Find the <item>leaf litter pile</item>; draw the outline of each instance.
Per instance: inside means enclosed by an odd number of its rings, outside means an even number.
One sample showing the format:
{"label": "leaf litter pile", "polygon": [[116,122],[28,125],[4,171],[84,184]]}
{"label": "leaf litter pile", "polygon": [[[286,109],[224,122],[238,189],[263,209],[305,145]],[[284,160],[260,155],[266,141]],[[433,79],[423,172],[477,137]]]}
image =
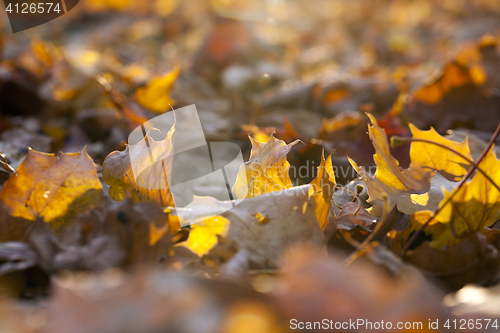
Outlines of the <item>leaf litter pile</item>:
{"label": "leaf litter pile", "polygon": [[[268,1],[84,0],[62,19],[13,35],[4,16],[1,38],[0,93],[0,332],[285,332],[321,328],[306,323],[355,321],[423,323],[416,331],[430,331],[428,323],[439,321],[438,331],[455,330],[444,323],[465,320],[470,330],[492,318],[480,331],[497,331],[500,314],[500,149],[500,37],[500,4],[497,0],[443,1],[432,0]],[[128,134],[148,120],[190,104],[196,105],[207,142],[232,142],[241,147],[245,160],[231,189],[239,205],[214,199],[218,187],[207,182],[189,205],[192,221],[179,216],[171,189],[143,189],[133,177]],[[155,141],[151,130],[146,138],[161,159],[171,157],[176,124],[164,139]],[[195,174],[208,161],[180,161]],[[135,150],[139,161],[149,159],[148,152]],[[345,331],[370,331],[370,327],[349,328]]]}

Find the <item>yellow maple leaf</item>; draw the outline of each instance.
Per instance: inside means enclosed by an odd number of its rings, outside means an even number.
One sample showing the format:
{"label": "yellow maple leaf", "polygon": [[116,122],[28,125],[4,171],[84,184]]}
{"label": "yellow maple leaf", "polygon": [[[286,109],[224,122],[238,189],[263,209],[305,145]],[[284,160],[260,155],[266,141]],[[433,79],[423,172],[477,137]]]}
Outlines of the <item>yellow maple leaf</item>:
{"label": "yellow maple leaf", "polygon": [[97,203],[102,198],[102,188],[98,178],[95,165],[85,149],[77,153],[61,153],[56,157],[52,154],[44,153],[29,149],[27,156],[18,168],[16,174],[12,174],[4,185],[0,194],[0,205],[3,211],[14,217],[18,217],[33,221],[40,217],[56,229],[65,225],[72,217]]}
{"label": "yellow maple leaf", "polygon": [[277,191],[293,187],[289,175],[289,169],[290,165],[286,158],[286,156],[292,147],[300,141],[300,139],[288,144],[281,140],[275,138],[272,134],[267,143],[261,142],[249,137],[251,141],[252,145],[251,155],[249,161],[241,165],[235,184],[233,187],[233,191],[239,199],[257,196],[263,194]]}
{"label": "yellow maple leaf", "polygon": [[174,102],[169,93],[179,73],[179,68],[175,68],[174,70],[160,77],[154,77],[147,83],[145,87],[138,88],[135,93],[136,99],[141,105],[153,111],[160,113],[168,111]]}
{"label": "yellow maple leaf", "polygon": [[[443,205],[452,195],[452,191],[444,191],[444,198],[441,203],[442,208],[439,212],[433,219],[445,226],[439,226],[439,229],[430,229],[429,232],[433,233],[434,239],[430,246],[441,248],[446,245],[450,246],[459,242],[461,238],[468,235],[473,232],[480,231],[496,222],[500,216],[500,192],[481,172],[476,172],[473,178],[462,186],[447,205]],[[486,155],[479,165],[484,172],[490,177],[493,182],[500,185],[500,162],[495,155],[493,146]]]}
{"label": "yellow maple leaf", "polygon": [[[467,162],[462,158],[454,153],[442,147],[424,142],[412,142],[410,149],[410,157],[412,164],[417,163],[422,166],[431,168],[445,174],[453,175],[457,181],[466,174],[467,168],[462,165]],[[434,128],[426,131],[420,130],[410,123],[409,125],[413,139],[423,139],[441,144],[454,150],[460,153],[471,160],[472,159],[468,144],[468,137],[460,143],[446,139],[437,133]]]}
{"label": "yellow maple leaf", "polygon": [[[491,230],[485,228],[496,222],[500,216],[500,192],[481,172],[476,172],[472,179],[459,188],[449,203],[447,202],[455,191],[443,189],[444,197],[439,204],[440,210],[434,217],[432,211],[425,210],[414,213],[410,217],[410,226],[403,232],[392,232],[393,250],[400,252],[412,234],[429,220],[430,221],[424,232],[430,239],[430,246],[437,249],[449,248],[458,244],[462,240],[477,232],[489,234]],[[494,146],[485,156],[479,165],[495,184],[500,184],[500,162],[494,154]]]}
{"label": "yellow maple leaf", "polygon": [[[422,200],[426,198],[411,196],[426,194],[430,189],[430,181],[434,173],[432,170],[423,168],[418,162],[412,163],[410,168],[404,170],[399,167],[399,163],[390,153],[390,148],[385,131],[377,125],[376,119],[372,115],[367,114],[372,124],[368,126],[369,134],[376,152],[373,159],[378,167],[373,177],[366,172],[363,167],[359,167],[353,160],[349,159],[350,163],[362,178],[366,185],[370,199],[368,201],[374,205],[371,212],[374,216],[379,216],[382,211],[383,201],[388,197],[391,208],[397,203],[399,209],[404,212],[410,214],[416,210],[425,207],[433,203],[437,204],[441,198],[436,201],[434,197],[432,199]],[[403,203],[407,209],[402,206]]]}
{"label": "yellow maple leaf", "polygon": [[374,178],[396,189],[416,193],[424,193],[428,188],[430,179],[432,175],[431,171],[422,169],[419,165],[415,164],[408,169],[403,170],[399,167],[399,163],[391,154],[387,136],[384,130],[378,126],[376,119],[373,115],[367,114],[372,124],[368,126],[368,131],[376,152],[374,156],[374,160],[377,166]]}
{"label": "yellow maple leaf", "polygon": [[311,183],[311,195],[314,196],[316,203],[315,211],[317,219],[322,229],[326,227],[328,221],[328,217],[333,194],[335,189],[336,182],[331,159],[331,155],[325,160],[323,151],[321,164],[318,168],[318,172],[316,178]]}
{"label": "yellow maple leaf", "polygon": [[218,242],[217,235],[226,236],[229,228],[230,221],[222,216],[215,216],[191,225],[191,230],[187,240],[179,244],[189,249],[193,252],[200,256],[202,256],[210,251]]}

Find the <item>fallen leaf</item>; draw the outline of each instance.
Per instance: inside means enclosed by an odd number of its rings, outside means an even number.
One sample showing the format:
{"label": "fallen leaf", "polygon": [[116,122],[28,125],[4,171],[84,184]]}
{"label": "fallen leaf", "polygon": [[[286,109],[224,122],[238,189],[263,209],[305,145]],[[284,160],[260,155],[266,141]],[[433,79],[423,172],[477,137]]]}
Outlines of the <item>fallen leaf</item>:
{"label": "fallen leaf", "polygon": [[[173,138],[175,130],[175,124],[167,134],[165,139],[160,141],[155,141],[148,132],[144,138],[135,145],[127,146],[124,151],[114,151],[107,156],[103,164],[102,171],[103,178],[106,184],[110,185],[109,192],[110,197],[116,200],[123,200],[126,191],[131,191],[134,201],[151,201],[156,203],[161,206],[174,206],[173,194],[170,191],[170,179],[173,155]],[[137,161],[135,171],[133,168],[132,160]]]}
{"label": "fallen leaf", "polygon": [[331,154],[325,161],[323,151],[321,164],[318,168],[318,172],[316,178],[310,183],[311,187],[311,196],[313,196],[316,202],[315,212],[316,210],[316,216],[322,230],[324,230],[328,222],[328,218],[330,211],[330,207],[332,203],[332,199],[336,184],[335,179],[335,175],[332,166]]}
{"label": "fallen leaf", "polygon": [[365,129],[365,118],[361,112],[347,111],[348,112],[343,112],[336,116],[330,119],[324,119],[318,132],[320,137],[325,137],[329,135],[336,134],[344,134],[344,136],[350,132],[355,132],[351,127],[356,127],[360,125]]}
{"label": "fallen leaf", "polygon": [[434,81],[418,90],[415,95],[416,98],[430,104],[434,104],[439,102],[443,96],[453,89],[461,86],[467,83],[474,83],[473,78],[467,67],[455,62],[451,62],[445,66],[440,76],[434,79]]}
{"label": "fallen leaf", "polygon": [[[204,216],[213,216],[219,213],[225,218],[229,220],[229,230],[226,237],[228,241],[235,242],[240,249],[246,249],[250,253],[249,260],[261,265],[267,263],[277,266],[279,257],[285,248],[296,242],[305,242],[321,248],[324,242],[323,236],[315,212],[315,200],[310,197],[311,185],[304,185],[280,191],[264,194],[254,197],[237,200],[231,209],[232,202],[226,201],[221,201],[208,197],[195,197],[194,202],[181,210],[189,209],[192,213],[187,222],[192,224],[204,220]],[[267,219],[266,223],[260,223],[259,214]],[[205,230],[208,235],[213,234],[212,230]],[[187,214],[183,211],[182,216],[186,218]],[[203,228],[199,228],[201,233]]]}
{"label": "fallen leaf", "polygon": [[500,120],[497,106],[500,99],[495,92],[500,86],[498,78],[500,54],[498,47],[498,39],[485,36],[473,49],[468,51],[466,55],[459,53],[455,59],[444,66],[442,73],[438,77],[434,75],[429,78],[429,83],[425,82],[421,88],[417,90],[413,99],[406,105],[407,113],[418,127],[434,126],[439,132],[452,128],[458,128],[462,127],[486,131],[493,131]]}
{"label": "fallen leaf", "polygon": [[230,222],[229,220],[221,216],[215,216],[191,225],[191,229],[188,238],[185,242],[179,243],[180,246],[185,246],[193,252],[200,256],[205,254],[217,244],[217,235],[226,236]]}
{"label": "fallen leaf", "polygon": [[[432,246],[439,249],[445,246],[451,246],[457,244],[461,238],[466,237],[472,233],[480,231],[496,222],[500,217],[500,191],[481,173],[476,171],[476,174],[467,182],[462,186],[447,205],[443,205],[451,196],[453,191],[444,190],[444,198],[440,204],[441,208],[440,212],[432,218],[437,222],[429,232],[433,234],[433,239]],[[500,167],[500,162],[495,155],[493,145],[479,165],[484,172],[488,175],[493,182],[500,185],[500,175],[498,171]]]}
{"label": "fallen leaf", "polygon": [[500,264],[500,256],[497,249],[486,242],[486,236],[480,233],[472,233],[461,239],[461,242],[447,248],[436,248],[429,242],[425,242],[420,246],[413,250],[408,252],[404,259],[421,270],[423,274],[433,278],[436,278],[454,290],[456,290],[467,284],[472,284],[487,285],[495,282]]}
{"label": "fallen leaf", "polygon": [[159,113],[162,113],[170,110],[174,102],[169,93],[178,75],[180,70],[179,68],[175,68],[170,72],[162,76],[154,77],[147,83],[145,87],[137,88],[135,96],[137,101],[146,108]]}
{"label": "fallen leaf", "polygon": [[[433,170],[433,166],[451,174],[460,173],[464,168],[458,169],[454,161],[457,161],[456,157],[450,157],[450,152],[438,153],[442,148],[436,151],[431,148],[432,144],[425,144],[426,156],[421,152],[424,148],[420,145],[413,146],[419,142],[412,142],[412,158],[409,169],[401,170],[398,162],[390,153],[389,146],[385,132],[377,125],[374,116],[368,115],[372,123],[369,127],[369,133],[376,151],[374,158],[377,165],[377,169],[374,176],[369,175],[365,170],[350,159],[351,164],[366,184],[369,196],[368,202],[374,205],[371,212],[373,216],[380,216],[382,209],[382,202],[387,199],[390,201],[390,207],[397,205],[399,210],[407,214],[411,214],[419,210],[435,210],[443,197],[441,189],[442,186],[450,190],[457,184],[449,181],[440,174]],[[444,138],[440,137],[437,133],[429,131],[431,141],[443,142]],[[450,145],[468,154],[468,148],[463,144],[456,144],[450,141]],[[411,127],[418,137],[423,136],[423,132]],[[438,160],[444,157],[443,161]]]}
{"label": "fallen leaf", "polygon": [[370,231],[370,226],[376,221],[370,214],[367,210],[355,203],[351,202],[345,205],[337,216],[334,221],[338,229],[351,230],[357,226],[361,227],[367,231]]}
{"label": "fallen leaf", "polygon": [[[465,160],[454,153],[442,147],[424,142],[412,142],[410,149],[410,158],[412,163],[417,162],[423,167],[427,167],[440,172],[444,175],[448,174],[454,177],[454,181],[459,181],[461,177],[465,175],[468,169],[463,166],[468,164]],[[412,138],[417,139],[423,139],[443,145],[452,149],[460,153],[466,157],[472,160],[468,144],[468,136],[461,143],[452,141],[442,137],[432,128],[427,131],[420,130],[411,123],[409,125],[412,134]]]}
{"label": "fallen leaf", "polygon": [[163,208],[151,202],[144,202],[134,203],[130,197],[126,197],[123,201],[115,202],[108,198],[103,200],[95,209],[85,214],[81,214],[75,222],[75,228],[67,232],[61,245],[62,250],[55,255],[54,264],[58,269],[75,270],[81,269],[95,271],[103,271],[112,267],[119,267],[132,266],[138,264],[157,263],[168,256],[172,241],[172,235],[170,231],[169,219]]}
{"label": "fallen leaf", "polygon": [[233,191],[239,199],[254,197],[263,194],[281,190],[291,188],[292,184],[289,175],[289,169],[290,165],[287,160],[286,156],[292,147],[301,141],[297,140],[289,144],[275,138],[271,135],[267,143],[261,142],[249,137],[252,144],[250,159],[240,167],[236,181],[233,187]]}
{"label": "fallen leaf", "polygon": [[367,114],[372,124],[368,126],[368,131],[376,152],[373,159],[378,167],[373,178],[397,190],[418,193],[426,192],[432,172],[424,170],[419,165],[415,165],[405,170],[401,170],[399,163],[396,159],[391,156],[388,140],[384,130],[378,126],[376,119],[372,115]]}
{"label": "fallen leaf", "polygon": [[[310,196],[310,185],[305,185],[277,192],[270,193],[253,198],[247,198],[223,215],[231,221],[227,238],[236,242],[240,248],[246,248],[250,253],[250,260],[257,263],[262,263],[268,261],[272,264],[276,265],[283,250],[295,242],[304,242],[321,248],[324,242],[315,211],[315,201]],[[263,214],[269,221],[263,225],[255,216],[259,213]]]}
{"label": "fallen leaf", "polygon": [[98,203],[102,195],[102,188],[98,178],[95,166],[85,149],[77,153],[61,153],[56,157],[52,154],[42,153],[29,149],[26,157],[17,170],[17,175],[13,174],[4,185],[0,194],[0,202],[3,212],[15,218],[22,218],[27,220],[34,221],[40,218],[51,225],[54,229],[58,229],[68,224],[74,216]]}

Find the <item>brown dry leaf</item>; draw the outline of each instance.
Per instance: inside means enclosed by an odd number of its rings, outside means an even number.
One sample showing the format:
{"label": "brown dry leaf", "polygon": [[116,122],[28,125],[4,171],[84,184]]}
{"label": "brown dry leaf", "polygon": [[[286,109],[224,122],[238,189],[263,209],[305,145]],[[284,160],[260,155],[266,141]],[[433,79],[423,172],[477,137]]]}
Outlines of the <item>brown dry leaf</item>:
{"label": "brown dry leaf", "polygon": [[151,263],[158,263],[160,259],[166,258],[171,247],[172,237],[168,220],[168,216],[161,207],[151,202],[132,203],[132,198],[128,197],[121,201],[115,202],[108,198],[104,199],[98,207],[88,213],[78,216],[73,228],[64,235],[60,251],[54,256],[52,264],[55,269],[102,271],[108,268]]}
{"label": "brown dry leaf", "polygon": [[171,105],[174,104],[174,100],[170,96],[169,92],[173,85],[178,75],[180,70],[179,68],[175,68],[174,70],[160,77],[154,77],[149,81],[145,87],[137,89],[135,96],[139,103],[146,108],[159,113],[165,112],[171,109]]}
{"label": "brown dry leaf", "polygon": [[34,221],[40,218],[51,225],[54,229],[58,229],[68,224],[75,215],[95,205],[102,198],[102,188],[98,178],[95,166],[85,149],[77,153],[62,153],[58,155],[42,153],[29,149],[27,156],[18,168],[17,174],[12,174],[0,193],[0,203],[3,214],[9,214],[11,217]]}
{"label": "brown dry leaf", "polygon": [[[122,200],[127,190],[131,190],[134,201],[151,201],[156,203],[161,206],[174,206],[173,196],[169,188],[173,154],[173,138],[175,131],[175,124],[167,134],[165,139],[161,141],[155,141],[148,132],[144,138],[135,145],[129,146],[123,151],[114,151],[107,156],[103,164],[102,173],[104,181],[110,186],[109,191],[109,196],[115,200]],[[133,165],[131,159],[136,160],[137,169],[133,171]]]}
{"label": "brown dry leaf", "polygon": [[323,231],[328,223],[328,218],[332,201],[333,194],[335,190],[335,177],[332,165],[331,154],[325,161],[323,152],[320,166],[318,168],[318,172],[316,178],[310,183],[311,187],[311,196],[315,197],[316,205],[316,217]]}
{"label": "brown dry leaf", "polygon": [[239,199],[254,197],[263,194],[281,190],[291,188],[292,184],[288,173],[290,165],[287,160],[286,157],[292,147],[300,141],[300,139],[288,144],[281,140],[275,138],[272,134],[267,143],[261,142],[249,137],[252,144],[251,155],[249,161],[245,163],[240,167],[235,184],[233,187],[233,191]]}
{"label": "brown dry leaf", "polygon": [[351,230],[357,226],[359,226],[364,229],[368,231],[370,230],[370,226],[375,222],[375,220],[366,209],[353,202],[345,204],[344,206],[334,221],[338,229]]}
{"label": "brown dry leaf", "polygon": [[497,274],[500,267],[500,257],[498,250],[487,242],[486,236],[480,233],[473,233],[462,239],[461,242],[448,248],[436,249],[430,242],[425,242],[420,246],[413,250],[408,252],[405,258],[408,262],[414,265],[418,268],[425,274],[431,277],[437,278],[453,289],[458,289],[469,283],[484,285],[490,284],[496,281]]}
{"label": "brown dry leaf", "polygon": [[324,231],[325,236],[328,240],[328,245],[336,248],[345,250],[350,252],[357,243],[362,243],[371,233],[371,227],[375,220],[366,209],[353,202],[348,202],[342,208],[335,219],[330,217],[330,223]]}
{"label": "brown dry leaf", "polygon": [[166,257],[171,247],[171,238],[170,227],[168,221],[168,217],[161,207],[151,202],[144,202],[134,203],[128,198],[124,200],[105,207],[104,217],[101,223],[103,227],[102,231],[104,235],[108,235],[118,243],[120,248],[126,253],[124,264],[126,265],[150,263],[157,263],[162,258]]}

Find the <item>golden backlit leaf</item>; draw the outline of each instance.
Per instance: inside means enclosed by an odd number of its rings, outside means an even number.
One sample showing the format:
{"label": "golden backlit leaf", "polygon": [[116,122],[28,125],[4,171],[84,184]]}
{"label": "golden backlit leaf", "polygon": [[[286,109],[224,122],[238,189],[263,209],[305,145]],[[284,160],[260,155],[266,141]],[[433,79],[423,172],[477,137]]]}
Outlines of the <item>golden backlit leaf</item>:
{"label": "golden backlit leaf", "polygon": [[323,119],[322,125],[318,131],[320,134],[325,133],[329,133],[342,130],[347,128],[365,123],[365,119],[361,112],[356,112],[350,111],[352,112],[344,112],[330,119]]}
{"label": "golden backlit leaf", "polygon": [[483,75],[480,74],[481,70],[477,67],[471,67],[471,69],[456,62],[452,62],[446,65],[441,76],[419,90],[415,95],[416,98],[428,104],[434,104],[439,102],[443,96],[453,89],[468,83],[480,82]]}
{"label": "golden backlit leaf", "polygon": [[430,179],[432,175],[431,171],[422,169],[419,165],[414,165],[409,169],[403,170],[399,167],[399,163],[395,158],[391,156],[389,143],[385,131],[377,125],[377,121],[371,114],[367,114],[372,124],[368,128],[368,132],[374,146],[376,152],[374,156],[374,160],[377,166],[374,178],[398,190],[407,191],[414,193],[424,193],[428,188]]}
{"label": "golden backlit leaf", "polygon": [[172,104],[174,104],[174,100],[170,96],[170,91],[179,73],[179,68],[175,68],[174,70],[160,77],[154,77],[149,81],[145,87],[137,88],[135,96],[137,101],[143,106],[153,111],[160,113],[170,110]]}
{"label": "golden backlit leaf", "polygon": [[[477,232],[488,232],[485,228],[495,223],[500,217],[500,192],[481,172],[476,172],[472,179],[465,183],[452,198],[451,202],[445,205],[446,201],[451,197],[454,189],[444,189],[444,197],[439,204],[441,208],[435,217],[431,211],[425,210],[414,213],[410,218],[410,227],[404,231],[395,233],[391,236],[394,240],[393,248],[397,251],[401,251],[404,245],[413,233],[430,219],[430,222],[425,231],[429,238],[431,248],[439,249],[449,248],[456,245],[466,238]],[[498,171],[500,167],[500,162],[494,154],[494,146],[480,163],[481,168],[496,184],[500,183],[500,175]]]}
{"label": "golden backlit leaf", "polygon": [[[387,198],[390,202],[391,209],[396,203],[401,211],[410,214],[417,210],[424,209],[430,209],[441,200],[440,191],[437,192],[438,200],[433,195],[432,199],[425,200],[421,197],[410,196],[413,195],[423,195],[431,189],[431,179],[434,173],[432,170],[423,168],[418,162],[412,163],[410,168],[404,170],[399,167],[399,163],[391,154],[387,136],[384,130],[378,126],[375,118],[371,115],[367,114],[372,124],[368,126],[369,134],[376,152],[373,159],[378,167],[373,177],[366,172],[363,167],[359,167],[353,160],[349,159],[350,163],[362,178],[366,185],[370,197],[369,202],[374,205],[371,212],[374,216],[380,216],[382,209],[382,202]],[[440,178],[435,179],[436,184],[445,181]],[[429,196],[435,193],[429,191]]]}
{"label": "golden backlit leaf", "polygon": [[334,103],[343,99],[349,96],[349,91],[346,89],[333,89],[327,92],[326,92],[323,98],[323,102],[326,103]]}
{"label": "golden backlit leaf", "polygon": [[[110,186],[109,191],[109,196],[115,200],[121,200],[124,198],[126,191],[131,191],[134,201],[151,201],[156,203],[161,206],[174,206],[173,196],[169,187],[169,178],[171,173],[173,153],[173,144],[172,142],[175,130],[175,124],[167,134],[165,139],[161,141],[155,141],[148,132],[145,137],[135,145],[129,146],[123,151],[114,151],[107,156],[103,164],[102,171],[103,179]],[[136,162],[133,170],[132,160]]]}
{"label": "golden backlit leaf", "polygon": [[4,185],[0,194],[0,203],[5,214],[29,220],[42,219],[56,229],[70,222],[72,217],[97,203],[102,197],[102,188],[98,178],[95,166],[85,149],[77,153],[62,153],[57,156],[35,151],[29,148],[27,156],[18,168],[17,174],[12,174]]}
{"label": "golden backlit leaf", "polygon": [[217,244],[217,235],[225,237],[227,234],[230,222],[229,220],[221,216],[215,216],[191,225],[191,228],[188,239],[184,242],[178,244],[186,247],[199,256],[202,256],[210,251],[211,248]]}
{"label": "golden backlit leaf", "polygon": [[[466,161],[454,153],[442,147],[433,144],[422,142],[411,142],[410,157],[412,163],[417,163],[424,167],[428,167],[446,174],[455,176],[457,182],[461,176],[466,174],[467,170],[463,165]],[[468,138],[461,142],[457,142],[446,139],[441,136],[432,128],[427,131],[420,130],[410,123],[409,125],[413,139],[425,139],[448,147],[460,153],[466,157],[472,160],[468,144]]]}
{"label": "golden backlit leaf", "polygon": [[316,205],[315,210],[317,219],[323,231],[327,224],[333,194],[335,190],[336,181],[332,165],[331,154],[325,161],[323,152],[321,164],[318,168],[318,172],[316,178],[310,183],[311,187],[311,195],[315,197]]}
{"label": "golden backlit leaf", "polygon": [[237,197],[240,199],[257,196],[263,194],[290,188],[292,185],[289,175],[289,164],[286,157],[291,148],[301,140],[297,140],[289,144],[275,138],[271,135],[267,143],[261,142],[249,137],[252,144],[251,155],[249,161],[241,165],[233,190]]}
{"label": "golden backlit leaf", "polygon": [[[500,217],[500,192],[481,172],[476,172],[472,179],[464,184],[453,197],[452,201],[446,205],[443,203],[452,195],[451,191],[444,191],[444,198],[440,205],[444,205],[440,211],[433,219],[445,226],[444,230],[438,229],[429,229],[433,234],[434,240],[430,245],[436,248],[440,248],[457,244],[461,238],[465,237],[476,231],[480,231],[496,222]],[[497,184],[500,184],[500,162],[495,155],[493,146],[479,165],[484,172]]]}
{"label": "golden backlit leaf", "polygon": [[257,141],[263,142],[267,142],[269,139],[271,134],[274,130],[274,128],[272,128],[272,132],[265,131],[268,129],[266,128],[261,128],[255,125],[247,124],[243,124],[239,127],[245,132],[249,132],[249,136],[250,135]]}

